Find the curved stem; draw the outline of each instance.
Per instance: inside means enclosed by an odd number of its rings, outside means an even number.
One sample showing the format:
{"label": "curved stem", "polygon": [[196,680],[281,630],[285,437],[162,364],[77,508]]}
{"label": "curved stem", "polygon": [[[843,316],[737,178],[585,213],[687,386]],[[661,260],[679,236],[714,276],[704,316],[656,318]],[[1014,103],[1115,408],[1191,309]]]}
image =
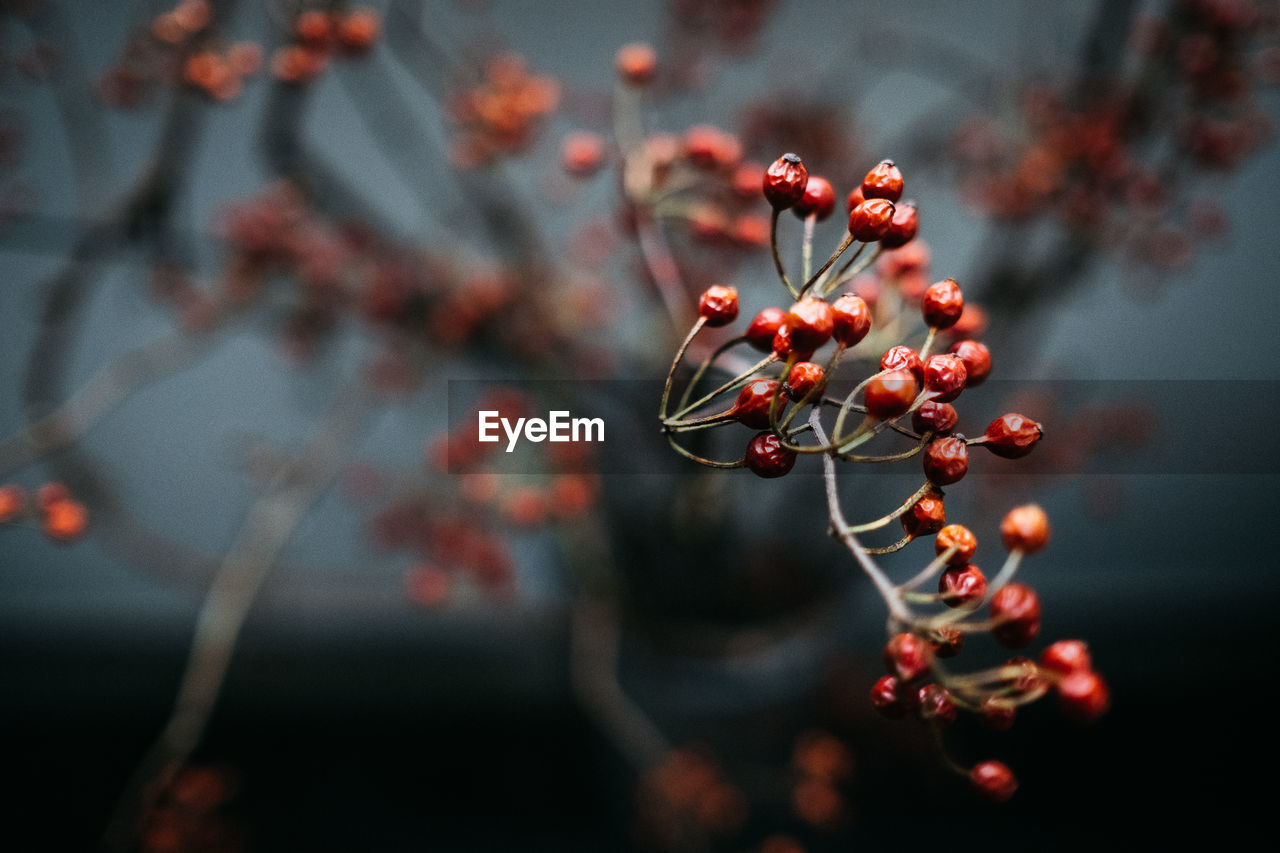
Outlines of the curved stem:
{"label": "curved stem", "polygon": [[932,491],[935,486],[927,482],[910,496],[905,502],[892,512],[878,519],[858,525],[851,526],[851,531],[858,533],[869,532],[884,527],[908,511],[917,503]]}
{"label": "curved stem", "polygon": [[792,297],[798,299],[800,295],[796,290],[786,272],[779,252],[777,236],[778,228],[778,222],[781,211],[776,208],[772,211],[770,230],[770,242],[772,255],[776,271],[780,279]]}
{"label": "curved stem", "polygon": [[664,421],[667,419],[667,410],[671,388],[674,376],[680,362],[693,339],[706,323],[706,317],[699,316],[681,344],[677,351],[667,375],[663,393],[660,404],[660,419]]}

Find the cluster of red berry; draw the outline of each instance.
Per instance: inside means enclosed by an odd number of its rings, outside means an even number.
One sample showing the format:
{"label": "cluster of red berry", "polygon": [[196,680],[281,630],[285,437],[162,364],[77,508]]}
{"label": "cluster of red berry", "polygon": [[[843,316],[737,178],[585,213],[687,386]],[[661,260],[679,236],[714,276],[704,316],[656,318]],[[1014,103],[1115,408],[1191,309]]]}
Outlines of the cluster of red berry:
{"label": "cluster of red berry", "polygon": [[[959,416],[953,404],[963,391],[984,381],[992,369],[989,349],[974,339],[956,340],[945,353],[930,354],[942,333],[956,325],[964,314],[965,300],[959,284],[948,278],[926,287],[917,302],[927,332],[919,349],[900,343],[886,348],[875,370],[842,398],[827,396],[828,383],[847,354],[869,337],[878,320],[869,304],[855,292],[836,293],[885,251],[911,244],[919,227],[916,206],[902,200],[903,176],[893,161],[882,161],[847,195],[847,234],[818,270],[810,272],[813,224],[832,215],[838,198],[829,182],[811,174],[798,156],[786,153],[763,172],[762,192],[772,207],[771,241],[778,277],[795,301],[788,310],[769,307],[756,315],[743,333],[716,347],[692,375],[671,412],[674,381],[689,345],[704,329],[726,326],[738,317],[738,293],[733,287],[715,285],[701,295],[697,319],[673,359],[660,404],[660,421],[672,447],[687,458],[718,469],[743,467],[764,478],[784,477],[806,453],[823,457],[832,533],[846,545],[877,586],[889,606],[892,637],[884,654],[890,672],[872,688],[872,703],[889,717],[913,715],[942,727],[962,708],[1010,725],[1016,708],[1055,687],[1065,706],[1079,718],[1094,718],[1107,707],[1107,688],[1091,669],[1081,643],[1054,645],[1040,664],[1019,657],[993,670],[963,675],[949,672],[939,661],[959,654],[967,633],[988,633],[1006,647],[1023,648],[1035,638],[1040,628],[1040,603],[1033,589],[1011,581],[1024,555],[1041,550],[1048,541],[1049,527],[1044,512],[1032,504],[1014,509],[1004,519],[1000,531],[1009,555],[992,581],[972,561],[978,541],[968,528],[947,522],[942,488],[962,480],[969,468],[969,448],[980,445],[999,457],[1018,458],[1029,454],[1043,436],[1039,422],[1012,412],[994,419],[980,437],[968,438],[955,431]],[[835,462],[895,463],[919,455],[926,482],[893,512],[864,524],[850,525],[841,510]],[[677,440],[682,434],[737,423],[756,431],[740,460],[714,460],[697,455]],[[936,533],[934,559],[909,581],[893,585],[872,558]],[[790,208],[806,223],[802,280],[794,284],[782,261],[777,239],[779,215]],[[723,365],[737,346],[757,349],[763,357],[704,394],[694,394],[710,370]],[[973,785],[996,800],[1013,794],[1013,777],[1003,765],[987,761],[972,770]],[[898,521],[906,534],[891,545],[867,549],[856,538]],[[889,430],[911,440],[908,450],[868,455],[863,446]],[[834,350],[824,363],[815,362],[816,351],[834,341]],[[916,591],[937,576],[937,593]],[[830,432],[822,423],[825,412],[835,412]],[[863,415],[859,426],[845,427],[854,412]],[[836,266],[855,242],[859,246],[843,264]],[[989,618],[972,618],[985,604]],[[1077,653],[1070,668],[1064,662],[1073,648]],[[858,261],[869,244],[875,251]]]}
{"label": "cluster of red berry", "polygon": [[301,12],[293,22],[293,43],[277,48],[271,57],[271,71],[276,78],[289,83],[301,83],[310,80],[325,70],[333,57],[341,52],[349,55],[362,53],[370,49],[381,35],[381,15],[372,7],[362,6],[343,12],[327,9],[312,9]]}
{"label": "cluster of red berry", "polygon": [[50,482],[38,487],[33,507],[24,488],[15,484],[0,485],[0,524],[19,522],[29,518],[37,521],[44,534],[56,542],[68,543],[79,539],[86,532],[89,518],[87,508],[74,498],[66,486],[57,482]]}
{"label": "cluster of red berry", "polygon": [[451,158],[456,166],[470,168],[487,165],[504,156],[521,153],[531,145],[542,119],[557,108],[560,98],[560,84],[551,76],[531,73],[524,58],[518,54],[507,52],[492,57],[485,66],[479,82],[453,94],[447,102],[446,109],[451,120],[458,128],[458,134],[451,144]]}

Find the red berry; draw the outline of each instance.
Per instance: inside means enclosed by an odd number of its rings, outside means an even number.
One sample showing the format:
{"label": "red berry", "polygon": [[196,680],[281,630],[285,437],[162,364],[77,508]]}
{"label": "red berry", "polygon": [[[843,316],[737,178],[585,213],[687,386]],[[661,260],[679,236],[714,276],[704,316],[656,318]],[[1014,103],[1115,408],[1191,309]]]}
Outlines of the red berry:
{"label": "red berry", "polygon": [[42,510],[46,511],[54,504],[71,499],[71,491],[63,484],[55,481],[43,484],[36,491],[36,503]]}
{"label": "red berry", "polygon": [[817,221],[824,221],[834,212],[836,200],[834,191],[830,183],[824,178],[810,174],[802,198],[794,205],[793,212],[802,219],[810,215],[814,215]]}
{"label": "red berry", "polygon": [[1001,536],[1006,549],[1011,551],[1017,549],[1029,553],[1035,553],[1043,549],[1050,539],[1050,527],[1046,513],[1037,505],[1029,504],[1014,508],[1007,513],[1001,524]]}
{"label": "red berry", "polygon": [[872,323],[870,309],[862,298],[852,293],[845,293],[835,300],[832,306],[834,324],[833,335],[837,342],[847,347],[855,346],[869,333]]}
{"label": "red berry", "polygon": [[1042,425],[1017,413],[1008,413],[994,420],[987,428],[981,443],[994,454],[1006,458],[1019,458],[1028,454],[1043,435]]}
{"label": "red berry", "polygon": [[778,359],[784,362],[794,356],[796,360],[810,360],[813,355],[813,349],[801,350],[795,346],[790,327],[784,321],[773,338],[772,347],[774,353]]}
{"label": "red berry", "polygon": [[997,624],[991,632],[998,642],[1009,648],[1020,648],[1029,644],[1039,632],[1041,611],[1040,601],[1034,590],[1022,584],[1010,583],[995,593],[990,602],[990,615]]}
{"label": "red berry", "polygon": [[973,787],[982,797],[993,802],[1005,802],[1013,796],[1018,787],[1016,779],[1010,769],[1000,761],[988,760],[975,765],[970,772],[970,780]]}
{"label": "red berry", "polygon": [[941,658],[951,658],[959,654],[963,647],[965,635],[960,629],[945,625],[933,630],[930,637],[930,641],[936,657]]}
{"label": "red berry", "polygon": [[883,657],[886,668],[892,674],[896,675],[900,683],[904,684],[916,680],[928,672],[932,664],[933,652],[931,645],[920,636],[909,633],[899,633],[892,637],[885,646]]}
{"label": "red berry", "polygon": [[1092,666],[1091,658],[1086,644],[1079,640],[1061,640],[1052,644],[1041,653],[1040,664],[1044,669],[1063,675],[1082,670],[1090,670]]}
{"label": "red berry", "polygon": [[778,390],[778,384],[775,380],[757,379],[747,384],[739,393],[732,411],[739,422],[753,429],[761,430],[768,429],[770,425],[770,408]]}
{"label": "red berry", "polygon": [[49,537],[62,542],[71,542],[84,534],[88,523],[88,512],[84,505],[72,499],[68,498],[50,504],[44,508],[43,529]]}
{"label": "red berry", "polygon": [[810,361],[803,361],[795,364],[789,373],[786,382],[786,389],[789,396],[797,402],[813,393],[820,394],[826,383],[825,373],[822,367]]}
{"label": "red berry", "polygon": [[793,153],[787,153],[771,164],[765,172],[762,186],[765,197],[776,211],[791,207],[802,199],[808,182],[808,172],[800,158]]}
{"label": "red berry", "polygon": [[699,301],[699,314],[706,319],[706,325],[710,327],[717,327],[727,325],[736,319],[739,310],[737,289],[732,287],[719,285],[713,285],[702,294]]}
{"label": "red berry", "polygon": [[621,47],[616,54],[616,68],[621,79],[630,84],[640,86],[650,83],[656,74],[657,58],[655,51],[650,45],[643,43],[631,43]]}
{"label": "red berry", "polygon": [[955,547],[955,552],[947,561],[950,566],[963,566],[969,562],[975,554],[977,545],[976,537],[967,527],[957,524],[949,524],[939,532],[935,541],[935,553],[940,556],[951,547]]}
{"label": "red berry", "polygon": [[605,155],[605,146],[603,138],[592,132],[582,131],[569,134],[564,138],[561,148],[562,163],[566,172],[575,177],[587,177],[597,172],[604,163]]}
{"label": "red berry", "polygon": [[986,595],[987,583],[985,576],[976,565],[968,564],[961,566],[951,566],[939,578],[939,593],[943,602],[950,607],[957,607],[980,600]]}
{"label": "red berry", "polygon": [[912,422],[914,430],[922,435],[927,432],[932,432],[938,436],[949,434],[958,421],[958,414],[953,406],[949,403],[944,403],[933,400],[926,400],[912,413]]}
{"label": "red berry", "polygon": [[901,517],[901,522],[905,532],[914,538],[939,532],[946,523],[945,508],[943,497],[940,492],[931,492],[920,499],[905,513]]}
{"label": "red berry", "polygon": [[804,298],[793,304],[786,317],[785,323],[789,330],[792,345],[795,350],[811,352],[826,343],[831,337],[834,330],[834,313],[831,305],[822,298],[810,296]]}
{"label": "red berry", "polygon": [[352,51],[363,51],[372,46],[379,36],[381,27],[381,17],[377,11],[369,7],[360,7],[350,11],[338,24],[338,38],[346,48]]}
{"label": "red berry", "polygon": [[23,513],[26,507],[27,498],[23,488],[15,484],[0,486],[0,523],[5,523],[13,520]]}
{"label": "red berry", "polygon": [[846,197],[846,210],[851,212],[866,199],[862,191],[861,185],[853,188]]}
{"label": "red berry", "polygon": [[967,444],[962,438],[949,436],[933,439],[925,450],[923,456],[923,468],[926,476],[932,484],[942,486],[949,485],[957,482],[965,476],[968,467]]}
{"label": "red berry", "polygon": [[894,203],[901,197],[904,187],[903,176],[892,160],[883,160],[869,171],[862,182],[861,189],[864,197],[868,199],[884,199]]}
{"label": "red berry", "polygon": [[886,373],[870,381],[864,390],[864,405],[869,415],[880,420],[889,420],[899,417],[908,410],[918,394],[917,382],[910,372],[903,370],[895,370]]}
{"label": "red berry", "polygon": [[933,328],[940,329],[950,328],[960,319],[964,306],[963,294],[958,284],[951,278],[930,285],[921,298],[921,308],[926,324]]}
{"label": "red berry", "polygon": [[949,348],[949,352],[957,356],[964,363],[966,371],[966,387],[975,387],[981,384],[988,376],[991,368],[991,358],[989,348],[980,342],[971,340],[963,340],[955,343]]}
{"label": "red berry", "polygon": [[908,703],[904,702],[900,695],[901,691],[898,679],[891,675],[886,675],[877,680],[871,689],[870,696],[873,707],[883,715],[891,719],[900,719],[906,716],[909,709]]}
{"label": "red berry", "polygon": [[895,210],[894,205],[886,200],[873,198],[862,202],[850,212],[848,230],[856,240],[869,243],[879,241],[889,230]]}
{"label": "red berry", "polygon": [[1062,678],[1057,684],[1058,699],[1060,707],[1070,717],[1078,722],[1087,723],[1095,721],[1105,713],[1109,706],[1109,689],[1103,680],[1091,670],[1078,670]]}
{"label": "red berry", "polygon": [[796,460],[796,453],[784,447],[777,436],[769,432],[763,432],[758,434],[750,441],[745,458],[746,467],[762,478],[777,478],[785,475],[793,468]]}
{"label": "red berry", "polygon": [[951,694],[949,690],[937,684],[930,683],[923,686],[918,690],[917,697],[919,704],[919,717],[926,722],[934,722],[941,726],[949,725],[956,720],[958,711]]}
{"label": "red berry", "polygon": [[938,354],[928,357],[923,366],[923,383],[925,391],[933,393],[932,400],[943,403],[949,402],[957,398],[966,386],[967,372],[964,363],[956,356],[948,354]]}
{"label": "red berry", "polygon": [[913,349],[904,345],[898,345],[887,350],[882,357],[879,365],[882,370],[908,370],[913,374],[917,381],[922,382],[924,378],[923,365],[917,352]]}
{"label": "red berry", "polygon": [[986,727],[995,731],[1003,731],[1011,728],[1016,720],[1017,710],[1015,705],[1007,699],[996,696],[990,696],[982,701],[980,708],[980,719]]}
{"label": "red berry", "polygon": [[919,225],[918,211],[916,205],[908,201],[895,204],[895,211],[888,230],[881,239],[881,244],[887,249],[897,249],[911,242],[917,236]]}
{"label": "red berry", "polygon": [[786,315],[782,308],[775,307],[768,307],[760,311],[755,317],[744,333],[749,345],[761,352],[771,352],[774,337],[783,324]]}

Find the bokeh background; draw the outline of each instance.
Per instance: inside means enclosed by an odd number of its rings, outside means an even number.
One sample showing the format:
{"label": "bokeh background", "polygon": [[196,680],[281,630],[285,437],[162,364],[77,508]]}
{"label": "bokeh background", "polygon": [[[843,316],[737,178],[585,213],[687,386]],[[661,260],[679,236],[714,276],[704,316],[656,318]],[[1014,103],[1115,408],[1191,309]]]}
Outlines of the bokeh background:
{"label": "bokeh background", "polygon": [[[113,816],[127,815],[120,845],[145,850],[834,850],[944,844],[954,848],[1083,849],[1208,829],[1228,841],[1258,828],[1268,789],[1250,771],[1266,767],[1278,576],[1268,506],[1276,484],[1276,304],[1278,4],[1261,0],[1079,3],[565,2],[379,2],[377,37],[309,66],[298,16],[341,4],[214,2],[206,25],[193,4],[9,1],[0,14],[0,481],[26,490],[63,482],[89,513],[84,534],[59,542],[31,510],[0,526],[0,707],[10,785],[8,833],[48,849],[94,849]],[[938,761],[926,728],[876,717],[865,694],[881,670],[885,607],[845,553],[829,540],[817,467],[768,483],[741,471],[690,471],[649,433],[658,387],[698,291],[717,280],[740,288],[744,317],[784,299],[766,249],[707,205],[657,215],[684,292],[658,287],[623,200],[614,132],[615,52],[632,41],[656,47],[658,77],[633,100],[646,129],[682,138],[698,124],[734,133],[749,161],[795,149],[842,194],[883,156],[896,159],[919,206],[934,278],[955,277],[986,311],[994,380],[961,408],[975,430],[1016,401],[1046,425],[1046,441],[1024,468],[981,459],[948,496],[948,512],[992,544],[1005,508],[1033,498],[1051,513],[1054,544],[1022,569],[1045,603],[1044,638],[1086,637],[1112,689],[1112,713],[1092,727],[1073,726],[1044,701],[1002,735],[963,722],[947,735],[948,751],[963,763],[1000,756],[1017,770],[1023,789],[1005,806],[982,805]],[[130,783],[169,716],[214,578],[250,541],[262,570],[210,718],[168,799],[130,815]],[[567,398],[606,413],[610,437],[584,469],[534,453],[486,478],[455,457],[472,403],[505,388],[540,401]],[[846,513],[879,516],[919,484],[913,467],[848,478]],[[262,67],[234,81],[190,71],[190,56],[258,44]],[[575,178],[563,166],[565,137],[583,130],[606,143],[600,171]],[[534,102],[493,118],[466,99],[505,81]],[[830,787],[805,790],[809,761],[838,768]],[[840,215],[818,227],[818,254],[840,238]],[[799,245],[800,224],[784,219],[784,248]],[[888,563],[905,578],[918,555]]]}

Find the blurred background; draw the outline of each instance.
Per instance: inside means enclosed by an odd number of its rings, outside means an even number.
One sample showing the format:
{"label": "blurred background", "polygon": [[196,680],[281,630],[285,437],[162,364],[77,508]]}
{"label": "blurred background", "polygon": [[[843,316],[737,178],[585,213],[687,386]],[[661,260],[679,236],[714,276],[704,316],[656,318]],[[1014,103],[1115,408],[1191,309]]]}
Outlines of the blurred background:
{"label": "blurred background", "polygon": [[[633,2],[124,2],[108,4],[7,0],[0,9],[0,714],[11,781],[9,832],[44,849],[233,850],[838,850],[943,843],[953,848],[1078,849],[1208,828],[1230,842],[1259,828],[1269,741],[1265,718],[1279,587],[1266,502],[1280,469],[1268,429],[1277,415],[1277,146],[1280,4],[1263,0],[846,4],[777,0]],[[732,282],[741,292],[741,322],[788,299],[773,270],[758,170],[786,150],[832,182],[840,203],[816,229],[817,259],[842,238],[844,195],[883,157],[895,159],[920,210],[920,240],[867,270],[859,291],[909,306],[924,282],[955,277],[973,306],[962,322],[993,352],[993,380],[960,399],[961,423],[972,434],[1007,410],[1044,422],[1043,446],[1018,464],[976,453],[968,477],[947,491],[948,516],[979,536],[978,563],[998,567],[997,527],[1007,508],[1034,499],[1050,512],[1054,542],[1020,571],[1045,602],[1042,640],[1084,637],[1112,690],[1112,712],[1084,728],[1041,701],[1001,734],[963,718],[944,739],[959,764],[1000,757],[1022,785],[1007,805],[984,805],[941,762],[926,726],[878,717],[866,698],[882,667],[886,605],[831,538],[815,459],[778,482],[698,467],[671,453],[653,427],[660,385],[705,286]],[[605,417],[605,444],[486,457],[470,432],[477,406],[541,413],[556,404]],[[921,482],[912,462],[842,475],[845,513],[855,522],[891,511]],[[627,43],[651,44],[658,64],[621,85],[615,57]],[[720,459],[738,457],[749,432],[735,426],[697,446]],[[919,543],[884,561],[894,578],[908,578],[933,554]],[[803,225],[786,213],[779,226],[784,259],[797,265]],[[973,643],[973,667],[1001,662],[994,644]]]}

